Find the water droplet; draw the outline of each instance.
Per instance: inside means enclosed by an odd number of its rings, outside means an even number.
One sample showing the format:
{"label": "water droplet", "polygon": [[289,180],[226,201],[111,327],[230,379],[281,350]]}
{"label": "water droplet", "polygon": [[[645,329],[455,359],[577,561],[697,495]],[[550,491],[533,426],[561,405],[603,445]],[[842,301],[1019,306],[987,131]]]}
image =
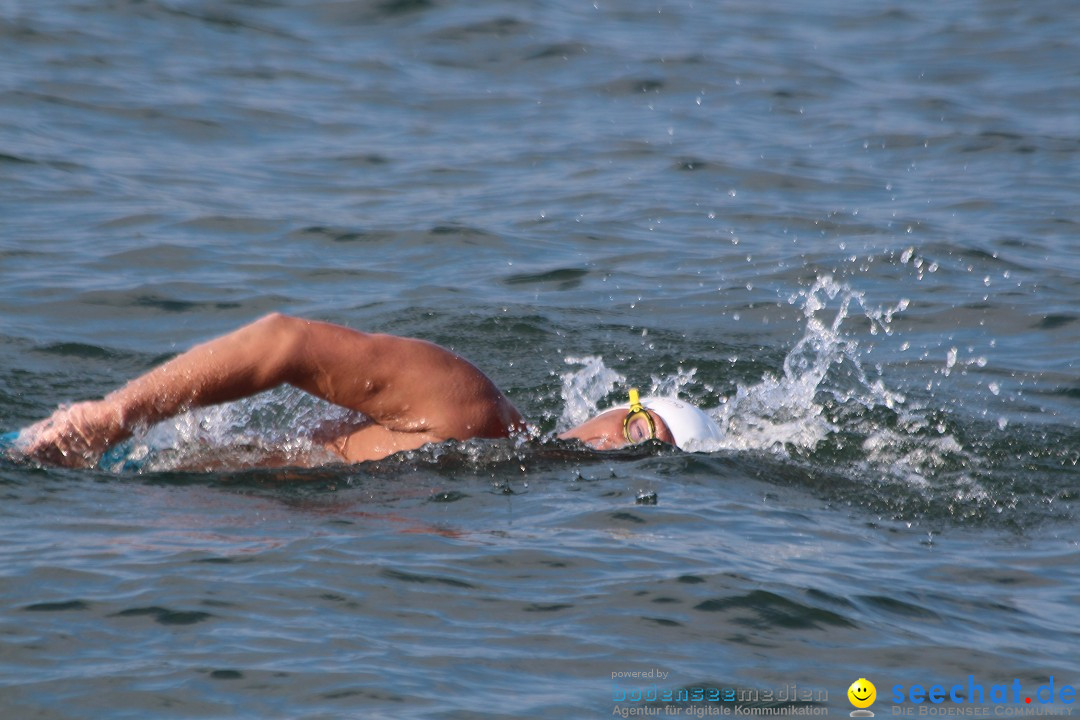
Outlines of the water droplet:
{"label": "water droplet", "polygon": [[658,494],[654,491],[646,491],[642,490],[637,493],[635,503],[639,505],[656,505],[658,502]]}
{"label": "water droplet", "polygon": [[944,375],[948,376],[956,363],[958,350],[956,347],[951,347],[947,353],[945,369]]}

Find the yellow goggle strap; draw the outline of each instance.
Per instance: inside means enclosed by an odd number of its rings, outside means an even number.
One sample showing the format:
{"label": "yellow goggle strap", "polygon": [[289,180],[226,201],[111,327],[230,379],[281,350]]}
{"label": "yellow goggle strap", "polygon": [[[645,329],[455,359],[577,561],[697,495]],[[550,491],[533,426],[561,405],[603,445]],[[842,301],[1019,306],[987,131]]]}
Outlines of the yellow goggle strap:
{"label": "yellow goggle strap", "polygon": [[630,424],[639,416],[644,416],[648,424],[649,430],[649,439],[657,438],[655,422],[651,416],[640,402],[639,392],[637,388],[630,388],[629,393],[629,398],[630,408],[623,422],[623,430],[624,436],[629,443],[633,444],[638,441],[633,440],[630,434]]}

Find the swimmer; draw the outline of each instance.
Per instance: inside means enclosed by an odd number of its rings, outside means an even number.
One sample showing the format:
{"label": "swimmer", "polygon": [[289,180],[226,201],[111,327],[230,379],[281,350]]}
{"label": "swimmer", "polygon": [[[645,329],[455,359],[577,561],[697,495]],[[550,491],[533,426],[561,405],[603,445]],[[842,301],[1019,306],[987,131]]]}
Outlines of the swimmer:
{"label": "swimmer", "polygon": [[[499,438],[526,433],[526,423],[517,409],[481,370],[446,348],[419,339],[361,332],[330,323],[311,321],[275,313],[223,336],[194,347],[102,398],[62,408],[19,434],[17,453],[44,462],[72,467],[92,467],[105,450],[131,436],[135,431],[195,408],[237,400],[286,384],[365,416],[366,422],[344,425],[327,435],[326,448],[347,463],[375,460],[431,443],[474,438]],[[654,438],[685,449],[722,436],[717,424],[691,404],[668,398],[641,400],[633,389],[626,404],[606,411],[558,437],[578,441],[600,450],[619,448]]]}

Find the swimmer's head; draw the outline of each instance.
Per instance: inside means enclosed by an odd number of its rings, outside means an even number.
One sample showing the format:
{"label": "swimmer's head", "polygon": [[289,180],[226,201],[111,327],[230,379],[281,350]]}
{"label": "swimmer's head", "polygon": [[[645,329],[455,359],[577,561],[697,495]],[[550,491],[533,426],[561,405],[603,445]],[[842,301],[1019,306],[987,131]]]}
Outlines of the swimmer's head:
{"label": "swimmer's head", "polygon": [[661,418],[668,429],[676,446],[684,450],[692,451],[712,446],[723,438],[723,433],[719,425],[706,413],[694,405],[676,398],[651,398],[641,402],[651,412]]}
{"label": "swimmer's head", "polygon": [[704,412],[690,403],[674,398],[654,398],[638,399],[636,389],[631,391],[629,402],[612,408],[559,436],[563,439],[577,439],[597,449],[615,449],[655,438],[684,450],[693,451],[706,447],[720,440],[723,434],[716,422]]}

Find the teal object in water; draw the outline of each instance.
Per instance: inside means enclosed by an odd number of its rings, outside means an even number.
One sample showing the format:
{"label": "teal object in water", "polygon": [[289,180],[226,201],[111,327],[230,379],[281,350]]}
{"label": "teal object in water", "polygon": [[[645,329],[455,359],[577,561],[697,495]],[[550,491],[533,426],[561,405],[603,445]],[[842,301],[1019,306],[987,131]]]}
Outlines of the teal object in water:
{"label": "teal object in water", "polygon": [[128,441],[108,448],[99,460],[97,465],[99,469],[115,472],[137,472],[142,470],[146,463],[147,457],[136,458],[131,455],[132,443]]}
{"label": "teal object in water", "polygon": [[[146,458],[136,458],[131,455],[132,446],[130,442],[124,442],[109,448],[102,456],[96,465],[100,469],[115,472],[137,472],[142,470],[146,463]],[[19,435],[19,430],[0,434],[0,454],[14,447]]]}

